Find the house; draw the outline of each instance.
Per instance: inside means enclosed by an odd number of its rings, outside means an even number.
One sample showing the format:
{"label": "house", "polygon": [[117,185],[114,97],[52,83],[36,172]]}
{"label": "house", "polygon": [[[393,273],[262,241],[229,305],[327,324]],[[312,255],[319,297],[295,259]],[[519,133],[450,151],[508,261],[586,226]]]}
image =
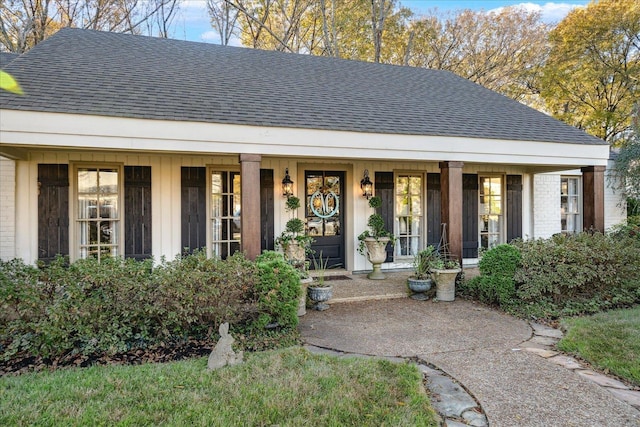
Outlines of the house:
{"label": "house", "polygon": [[384,269],[406,267],[419,248],[440,242],[444,228],[451,253],[472,262],[480,249],[519,237],[532,238],[586,228],[604,229],[611,190],[604,183],[610,148],[605,142],[449,72],[76,29],[64,29],[4,67],[20,81],[27,95],[0,94],[1,258],[19,257],[31,263],[66,253],[73,259],[89,256],[122,255],[139,259],[168,257],[204,246],[209,254],[223,257],[242,249],[251,257],[270,247],[288,219],[281,183],[286,175],[293,184],[293,194],[304,200],[298,216],[306,218],[308,232],[315,237],[314,249],[330,258],[330,264],[355,272],[370,269],[368,261],[356,251],[357,237],[365,228],[371,211],[359,185],[367,176],[383,202],[381,214],[398,239],[395,249],[390,249]]}

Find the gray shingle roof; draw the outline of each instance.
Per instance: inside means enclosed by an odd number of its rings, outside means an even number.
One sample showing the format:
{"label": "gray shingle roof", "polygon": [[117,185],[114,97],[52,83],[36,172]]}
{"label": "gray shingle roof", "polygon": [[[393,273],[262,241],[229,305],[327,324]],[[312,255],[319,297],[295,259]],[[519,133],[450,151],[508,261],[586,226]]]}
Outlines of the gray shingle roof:
{"label": "gray shingle roof", "polygon": [[5,68],[18,79],[27,95],[22,97],[0,93],[0,106],[9,109],[72,113],[139,118],[290,127],[393,134],[433,135],[593,144],[605,144],[605,142],[532,109],[448,72],[233,47],[77,29],[64,29],[15,60]]}
{"label": "gray shingle roof", "polygon": [[0,52],[0,69],[2,69],[19,56],[19,55],[15,53],[5,52]]}

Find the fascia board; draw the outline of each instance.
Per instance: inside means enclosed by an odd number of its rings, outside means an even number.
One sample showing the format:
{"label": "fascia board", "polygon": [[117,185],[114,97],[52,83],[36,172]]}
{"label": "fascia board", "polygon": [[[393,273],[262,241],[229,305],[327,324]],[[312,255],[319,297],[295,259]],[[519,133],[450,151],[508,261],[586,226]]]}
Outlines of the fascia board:
{"label": "fascia board", "polygon": [[610,147],[606,144],[597,145],[545,142],[396,134],[383,134],[227,124],[151,120],[69,114],[0,110],[0,144],[81,149],[99,149],[165,152],[220,153],[250,153],[268,155],[334,158],[436,161],[459,161],[477,163],[497,163],[558,166],[607,165]]}

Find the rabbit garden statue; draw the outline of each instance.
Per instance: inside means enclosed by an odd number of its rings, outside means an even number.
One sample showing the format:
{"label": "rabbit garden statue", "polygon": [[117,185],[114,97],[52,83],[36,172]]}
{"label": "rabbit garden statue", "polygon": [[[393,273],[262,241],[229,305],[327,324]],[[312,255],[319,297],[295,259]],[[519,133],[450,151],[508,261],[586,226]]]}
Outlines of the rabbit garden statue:
{"label": "rabbit garden statue", "polygon": [[243,352],[235,353],[232,348],[232,344],[235,340],[229,333],[229,323],[226,322],[221,324],[219,328],[220,338],[208,358],[208,369],[213,370],[229,365],[233,365],[241,363],[243,360]]}

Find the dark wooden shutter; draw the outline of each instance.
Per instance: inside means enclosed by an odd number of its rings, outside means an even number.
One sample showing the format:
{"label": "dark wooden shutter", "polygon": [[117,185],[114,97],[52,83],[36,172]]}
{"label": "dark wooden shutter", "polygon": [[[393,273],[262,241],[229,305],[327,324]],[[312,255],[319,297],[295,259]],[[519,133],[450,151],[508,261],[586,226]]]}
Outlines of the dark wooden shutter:
{"label": "dark wooden shutter", "polygon": [[522,237],[522,175],[507,175],[506,179],[507,181],[507,219],[507,243],[514,239]]}
{"label": "dark wooden shutter", "polygon": [[124,166],[124,198],[125,220],[124,236],[125,250],[125,257],[140,260],[152,257],[151,240],[151,228],[152,224],[151,213],[151,166]]}
{"label": "dark wooden shutter", "polygon": [[47,263],[52,261],[56,255],[69,255],[69,176],[67,164],[38,164],[38,256],[39,260]]}
{"label": "dark wooden shutter", "polygon": [[478,254],[478,174],[463,174],[463,258],[477,258]]}
{"label": "dark wooden shutter", "polygon": [[202,167],[181,167],[181,212],[182,224],[181,228],[182,238],[182,250],[187,253],[191,253],[198,248],[206,248],[206,168]]}
{"label": "dark wooden shutter", "polygon": [[261,250],[274,250],[274,173],[272,169],[260,169],[260,179],[261,185],[260,189],[261,215],[261,233],[262,237],[261,246]]}
{"label": "dark wooden shutter", "polygon": [[[385,228],[392,233],[394,229],[394,217],[395,213],[394,206],[394,176],[393,172],[375,172],[375,192],[376,196],[380,197],[382,201],[382,205],[379,211],[379,213],[385,221]],[[393,262],[393,247],[389,243],[386,248],[387,254],[386,262]]]}
{"label": "dark wooden shutter", "polygon": [[435,248],[437,248],[441,238],[441,198],[440,175],[439,173],[428,173],[427,178],[427,245],[431,245]]}

